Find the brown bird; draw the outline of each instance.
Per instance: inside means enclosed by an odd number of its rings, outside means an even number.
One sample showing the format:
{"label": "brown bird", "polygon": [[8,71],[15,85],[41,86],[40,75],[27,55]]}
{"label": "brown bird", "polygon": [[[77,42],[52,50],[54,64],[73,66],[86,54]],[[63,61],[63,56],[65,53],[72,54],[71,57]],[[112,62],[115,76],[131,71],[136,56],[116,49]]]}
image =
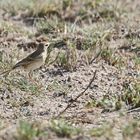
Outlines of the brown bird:
{"label": "brown bird", "polygon": [[24,70],[30,72],[28,73],[30,78],[31,78],[31,75],[32,71],[38,68],[40,68],[44,63],[45,65],[45,61],[47,56],[47,51],[49,44],[50,43],[42,44],[44,43],[39,43],[41,44],[38,44],[37,50],[32,53],[25,58],[20,61],[14,65],[11,69],[4,72],[0,74],[1,75],[5,74],[5,75],[9,74],[12,70],[19,68],[23,68]]}

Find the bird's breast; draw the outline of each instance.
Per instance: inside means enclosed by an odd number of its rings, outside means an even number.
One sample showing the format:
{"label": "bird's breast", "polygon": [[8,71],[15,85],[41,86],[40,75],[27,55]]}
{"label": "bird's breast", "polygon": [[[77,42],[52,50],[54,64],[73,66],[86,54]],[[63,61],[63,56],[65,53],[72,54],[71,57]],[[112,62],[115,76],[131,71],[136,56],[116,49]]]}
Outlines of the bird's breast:
{"label": "bird's breast", "polygon": [[46,58],[47,56],[47,52],[45,50],[42,54],[43,63],[45,63]]}
{"label": "bird's breast", "polygon": [[39,60],[34,62],[26,66],[25,70],[30,71],[32,71],[39,68],[43,65],[43,60],[41,59]]}

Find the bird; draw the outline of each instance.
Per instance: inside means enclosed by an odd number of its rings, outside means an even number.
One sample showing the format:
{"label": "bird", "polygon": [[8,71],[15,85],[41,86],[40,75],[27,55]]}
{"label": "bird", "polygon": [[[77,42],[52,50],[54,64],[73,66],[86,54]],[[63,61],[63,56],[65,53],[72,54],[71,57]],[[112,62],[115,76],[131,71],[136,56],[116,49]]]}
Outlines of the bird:
{"label": "bird", "polygon": [[4,75],[3,74],[7,75],[13,70],[18,69],[16,68],[21,68],[28,72],[29,78],[31,78],[31,73],[32,75],[33,70],[40,68],[44,63],[45,65],[45,61],[47,56],[47,50],[50,44],[48,43],[39,43],[37,47],[37,51],[36,49],[33,53],[29,54],[29,55],[18,62],[10,69],[1,73],[0,75]]}

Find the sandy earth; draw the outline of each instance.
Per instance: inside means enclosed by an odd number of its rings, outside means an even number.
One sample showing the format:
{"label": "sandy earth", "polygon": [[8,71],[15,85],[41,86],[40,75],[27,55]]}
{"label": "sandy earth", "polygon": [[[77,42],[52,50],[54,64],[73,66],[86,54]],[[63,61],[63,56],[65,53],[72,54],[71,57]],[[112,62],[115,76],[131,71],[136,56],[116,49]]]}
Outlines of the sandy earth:
{"label": "sandy earth", "polygon": [[[39,122],[43,128],[49,132],[49,135],[40,137],[34,139],[40,140],[51,139],[55,140],[68,139],[79,140],[106,139],[123,140],[122,129],[133,120],[139,120],[140,112],[136,111],[131,113],[126,113],[130,106],[121,101],[121,108],[117,110],[116,107],[116,100],[118,100],[124,92],[124,86],[128,84],[128,85],[132,86],[134,81],[138,84],[140,79],[139,69],[139,65],[136,67],[132,58],[135,54],[135,53],[124,50],[118,50],[127,40],[122,34],[121,38],[115,40],[111,39],[108,44],[109,48],[113,48],[117,50],[115,55],[119,55],[120,59],[125,61],[125,66],[120,68],[109,64],[100,56],[91,64],[87,64],[86,59],[84,59],[85,51],[81,50],[77,50],[77,61],[75,70],[69,71],[55,64],[48,66],[44,66],[40,69],[34,72],[34,78],[36,78],[36,82],[33,82],[28,79],[25,73],[20,71],[12,72],[6,79],[1,76],[0,79],[0,139],[5,140],[15,139],[14,135],[16,134],[17,127],[20,120]],[[34,41],[36,37],[30,38],[17,32],[12,33],[8,30],[8,35],[0,28],[0,50],[1,56],[5,59],[1,61],[1,66],[0,71],[4,71],[8,64],[12,65],[24,56],[22,51],[18,49],[17,45],[22,42]],[[94,74],[95,70],[97,70],[96,78],[86,92],[61,116],[75,126],[81,128],[85,132],[76,136],[72,136],[72,138],[67,138],[57,137],[55,133],[51,132],[48,127],[51,119],[64,109],[68,103],[85,89],[89,83]],[[126,20],[131,21],[127,23],[132,24],[132,31],[137,25],[139,28],[140,22],[139,18],[140,12],[138,7],[135,11],[134,8],[140,6],[140,3],[136,0],[132,6],[130,0],[128,6],[130,15],[130,19],[126,18],[124,22],[127,24]],[[36,32],[35,28],[31,26],[27,26],[22,20],[16,20],[12,17],[5,20],[2,16],[3,11],[0,11],[1,19],[0,23],[5,22],[16,25],[18,27],[23,27],[22,31]],[[104,123],[108,123],[109,128],[108,132],[99,137],[90,136],[87,132],[90,129],[102,126]],[[101,105],[86,105],[90,102],[95,101],[95,103],[103,102],[103,97],[107,103]],[[114,28],[115,32],[113,36],[120,36],[120,31]],[[139,139],[140,126],[138,128],[135,139]],[[138,42],[135,47],[139,47],[140,43],[137,39]],[[23,53],[27,55],[32,49]],[[109,132],[110,129],[113,137]]]}

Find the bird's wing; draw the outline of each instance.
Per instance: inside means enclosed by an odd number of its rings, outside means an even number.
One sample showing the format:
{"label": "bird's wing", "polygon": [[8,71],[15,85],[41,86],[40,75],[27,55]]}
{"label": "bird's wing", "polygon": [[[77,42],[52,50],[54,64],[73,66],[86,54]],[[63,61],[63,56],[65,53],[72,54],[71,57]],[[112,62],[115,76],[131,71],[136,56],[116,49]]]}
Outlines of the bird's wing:
{"label": "bird's wing", "polygon": [[25,58],[20,61],[16,64],[15,65],[13,68],[14,69],[21,66],[25,66],[28,65],[33,62],[36,61],[40,60],[41,57],[42,59],[42,55],[41,54],[37,54],[36,51],[35,52],[31,54]]}

